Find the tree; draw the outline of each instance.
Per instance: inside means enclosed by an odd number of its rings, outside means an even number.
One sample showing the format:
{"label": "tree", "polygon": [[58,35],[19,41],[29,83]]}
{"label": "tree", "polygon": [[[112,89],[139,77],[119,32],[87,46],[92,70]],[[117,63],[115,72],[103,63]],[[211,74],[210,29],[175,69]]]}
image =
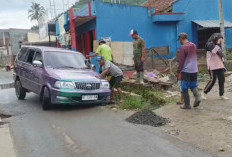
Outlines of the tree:
{"label": "tree", "polygon": [[34,2],[32,2],[29,10],[28,11],[28,18],[32,21],[37,21],[38,25],[39,24],[39,20],[45,16],[46,14],[45,8],[39,4]]}

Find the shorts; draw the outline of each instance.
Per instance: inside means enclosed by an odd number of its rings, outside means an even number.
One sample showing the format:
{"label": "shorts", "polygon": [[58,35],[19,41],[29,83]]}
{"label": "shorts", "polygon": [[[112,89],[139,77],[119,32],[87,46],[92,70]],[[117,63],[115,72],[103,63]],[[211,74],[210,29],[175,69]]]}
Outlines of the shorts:
{"label": "shorts", "polygon": [[193,90],[193,89],[198,87],[198,82],[197,81],[193,82],[186,81],[182,81],[181,84],[181,91],[182,93],[188,91],[189,89]]}
{"label": "shorts", "polygon": [[121,88],[121,82],[123,78],[123,76],[119,76],[115,77],[112,76],[111,80],[109,82],[112,89],[113,87],[116,88]]}
{"label": "shorts", "polygon": [[186,73],[182,72],[181,88],[181,91],[182,93],[188,91],[189,89],[193,90],[193,89],[198,87],[198,84],[197,79],[198,73]]}

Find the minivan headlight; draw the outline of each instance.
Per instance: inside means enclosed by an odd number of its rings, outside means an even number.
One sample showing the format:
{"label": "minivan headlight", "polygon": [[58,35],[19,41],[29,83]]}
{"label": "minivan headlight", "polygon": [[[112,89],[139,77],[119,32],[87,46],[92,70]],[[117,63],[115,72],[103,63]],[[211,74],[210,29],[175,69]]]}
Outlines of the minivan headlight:
{"label": "minivan headlight", "polygon": [[57,81],[54,86],[55,88],[64,89],[75,89],[75,83],[73,82],[61,81]]}
{"label": "minivan headlight", "polygon": [[109,83],[107,82],[101,82],[101,89],[109,89],[110,87]]}

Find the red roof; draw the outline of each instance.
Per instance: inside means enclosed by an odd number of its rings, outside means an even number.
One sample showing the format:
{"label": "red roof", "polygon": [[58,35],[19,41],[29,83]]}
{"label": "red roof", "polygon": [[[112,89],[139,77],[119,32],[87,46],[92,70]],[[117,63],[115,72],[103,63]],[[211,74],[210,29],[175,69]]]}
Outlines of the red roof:
{"label": "red roof", "polygon": [[147,4],[145,4],[145,6],[151,8],[155,8],[156,12],[165,12],[168,8],[172,6],[172,4],[177,0],[148,0]]}

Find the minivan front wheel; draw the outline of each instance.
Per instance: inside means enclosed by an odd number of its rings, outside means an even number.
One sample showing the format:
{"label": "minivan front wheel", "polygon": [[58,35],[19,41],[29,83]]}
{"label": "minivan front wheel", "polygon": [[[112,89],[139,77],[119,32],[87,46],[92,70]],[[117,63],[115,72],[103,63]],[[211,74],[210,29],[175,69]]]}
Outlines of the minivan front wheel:
{"label": "minivan front wheel", "polygon": [[22,86],[20,81],[18,80],[16,80],[15,83],[15,91],[16,95],[19,100],[24,100],[26,96],[26,91]]}
{"label": "minivan front wheel", "polygon": [[54,107],[53,106],[51,102],[51,95],[49,89],[46,87],[45,86],[42,94],[42,104],[43,110],[50,110]]}

